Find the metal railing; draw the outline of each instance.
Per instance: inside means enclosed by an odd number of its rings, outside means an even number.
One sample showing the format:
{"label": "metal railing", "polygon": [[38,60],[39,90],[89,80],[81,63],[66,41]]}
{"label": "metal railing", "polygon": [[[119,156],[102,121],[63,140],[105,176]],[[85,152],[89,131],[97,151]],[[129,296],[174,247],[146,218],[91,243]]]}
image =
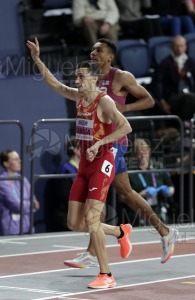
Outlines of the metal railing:
{"label": "metal railing", "polygon": [[[149,119],[155,122],[155,121],[166,120],[166,121],[173,120],[177,121],[179,125],[180,141],[181,141],[180,146],[180,166],[175,168],[174,167],[170,168],[166,168],[147,170],[143,172],[150,173],[157,171],[155,172],[178,172],[180,175],[180,187],[179,212],[182,215],[184,212],[184,164],[183,159],[184,139],[184,134],[183,123],[181,119],[177,116],[173,115],[168,115],[170,116],[145,116],[127,117],[131,124],[131,120],[140,122]],[[140,172],[140,170],[128,170],[128,173],[134,174]],[[154,128],[151,129],[154,130]]]}
{"label": "metal railing", "polygon": [[[180,173],[180,198],[179,202],[180,210],[180,214],[183,214],[184,210],[184,188],[183,155],[183,147],[184,149],[183,140],[184,133],[183,130],[183,124],[180,118],[176,116],[146,116],[126,117],[129,122],[136,121],[140,122],[144,120],[148,120],[148,119],[152,120],[151,126],[155,126],[153,122],[160,120],[164,120],[166,117],[166,120],[175,120],[179,123],[180,131],[181,142],[180,147],[180,155],[181,159],[180,162],[180,166],[176,168],[165,168],[155,170],[159,172],[172,172],[174,171]],[[30,177],[31,185],[31,205],[32,205],[33,201],[34,191],[35,180],[39,178],[61,178],[75,176],[75,174],[36,174],[35,171],[34,158],[31,161],[31,179]],[[32,131],[32,135],[30,149],[31,155],[33,155],[34,148],[35,142],[35,134],[37,129],[40,124],[47,123],[66,123],[75,122],[77,119],[42,119],[35,122]],[[33,229],[33,207],[31,206],[31,221],[30,220],[31,228],[31,233]],[[112,202],[113,207],[116,207],[116,191],[113,195]],[[135,171],[128,171],[128,173],[135,173],[140,171],[133,170]],[[154,172],[155,169],[151,170],[148,170],[148,172]],[[154,130],[154,128],[151,129]]]}
{"label": "metal railing", "polygon": [[[34,159],[31,159],[31,163],[30,180],[31,185],[30,200],[31,204],[30,223],[30,232],[33,233],[33,202],[34,192],[35,180],[39,178],[59,178],[70,177],[70,175],[62,174],[36,174],[35,171],[35,166]],[[59,118],[61,119],[41,119],[36,121],[33,126],[32,130],[31,139],[31,143],[29,146],[30,152],[32,157],[33,157],[33,153],[36,149],[35,148],[35,135],[36,131],[40,124],[59,123],[68,123],[75,122],[75,119],[69,119],[67,118],[63,119]]]}
{"label": "metal railing", "polygon": [[194,118],[192,118],[190,122],[189,141],[189,178],[189,218],[190,222],[193,222],[194,214],[194,201],[193,197],[194,193],[193,186],[193,177],[195,169],[195,167],[193,161],[194,156],[193,145],[195,141],[194,142],[195,128],[195,115]]}
{"label": "metal railing", "polygon": [[2,181],[7,180],[18,180],[21,182],[20,187],[20,235],[24,234],[23,233],[23,204],[24,180],[24,151],[25,147],[24,142],[24,128],[22,124],[19,120],[0,120],[0,125],[15,125],[19,127],[20,131],[20,136],[21,134],[20,141],[20,148],[21,166],[21,170],[20,175],[16,176],[6,177],[0,177],[1,182]]}

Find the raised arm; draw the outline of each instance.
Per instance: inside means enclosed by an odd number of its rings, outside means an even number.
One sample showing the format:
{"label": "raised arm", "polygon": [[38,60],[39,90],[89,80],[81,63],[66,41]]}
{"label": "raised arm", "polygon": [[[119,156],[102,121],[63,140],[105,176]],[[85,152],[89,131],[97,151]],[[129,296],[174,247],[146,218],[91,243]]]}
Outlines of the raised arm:
{"label": "raised arm", "polygon": [[63,84],[59,81],[53,75],[42,61],[41,62],[40,55],[40,50],[39,43],[37,38],[35,38],[35,42],[32,42],[28,40],[26,44],[28,48],[29,48],[31,52],[31,56],[38,68],[45,81],[50,88],[56,92],[62,95],[62,96],[71,100],[77,101],[79,98],[79,94],[77,89],[69,87]]}

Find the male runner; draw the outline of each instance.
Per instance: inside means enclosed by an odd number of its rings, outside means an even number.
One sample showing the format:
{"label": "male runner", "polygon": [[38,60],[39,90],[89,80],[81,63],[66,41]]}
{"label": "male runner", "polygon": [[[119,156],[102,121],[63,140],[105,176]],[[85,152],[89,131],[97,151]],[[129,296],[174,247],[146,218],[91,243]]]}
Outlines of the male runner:
{"label": "male runner", "polygon": [[[104,91],[115,101],[117,107],[121,113],[129,111],[136,111],[153,107],[154,103],[153,99],[146,89],[137,83],[134,76],[129,72],[114,68],[111,65],[115,58],[117,50],[115,44],[111,41],[107,39],[99,39],[92,49],[90,56],[91,60],[98,63],[101,63],[101,72],[102,76],[98,85]],[[163,252],[161,259],[161,263],[164,263],[168,261],[173,253],[174,249],[174,243],[178,235],[178,231],[175,229],[167,227],[157,216],[145,199],[141,197],[138,193],[131,188],[127,171],[124,155],[127,149],[127,138],[124,137],[113,144],[116,153],[115,160],[115,176],[112,183],[119,195],[119,199],[129,206],[134,212],[139,213],[140,217],[147,220],[157,230],[161,237]],[[81,268],[97,266],[98,264],[92,244],[90,240],[87,250],[79,256],[71,260],[65,260],[63,264],[73,267]],[[126,104],[125,103],[128,93],[138,99],[134,103]]]}
{"label": "male runner", "polygon": [[[76,81],[77,88],[72,88],[63,84],[55,78],[40,59],[40,50],[37,38],[35,38],[35,43],[27,40],[27,45],[31,52],[31,55],[39,70],[49,87],[60,94],[69,99],[75,101],[77,110],[76,129],[76,137],[79,141],[81,157],[77,174],[71,190],[69,198],[68,217],[68,227],[73,230],[81,232],[89,232],[100,267],[100,272],[96,280],[87,285],[88,287],[97,289],[113,287],[116,283],[114,278],[111,273],[109,268],[106,250],[105,234],[114,235],[120,244],[120,253],[122,258],[127,258],[131,251],[130,237],[131,229],[130,224],[115,226],[111,226],[100,222],[101,215],[110,185],[114,177],[114,156],[111,149],[113,141],[118,139],[131,132],[131,127],[129,123],[125,118],[118,110],[114,102],[105,92],[101,92],[97,86],[99,65],[92,62],[84,62],[78,65],[76,71]],[[116,124],[114,131],[112,123]]]}

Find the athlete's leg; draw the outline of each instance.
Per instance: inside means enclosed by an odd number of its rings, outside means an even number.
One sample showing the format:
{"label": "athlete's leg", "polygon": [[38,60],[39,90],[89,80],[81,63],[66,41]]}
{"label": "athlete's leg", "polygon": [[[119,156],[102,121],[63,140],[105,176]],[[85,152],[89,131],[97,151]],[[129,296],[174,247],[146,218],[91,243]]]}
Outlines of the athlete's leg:
{"label": "athlete's leg", "polygon": [[105,204],[97,200],[91,199],[87,199],[86,204],[85,218],[87,227],[90,234],[91,241],[94,246],[95,252],[98,259],[99,264],[101,273],[110,273],[110,270],[108,265],[108,261],[106,247],[106,243],[105,234],[101,224],[100,219],[101,214]]}
{"label": "athlete's leg", "polygon": [[119,194],[119,199],[129,206],[134,212],[139,213],[139,214],[143,219],[147,219],[150,224],[155,227],[155,228],[159,233],[162,237],[168,235],[169,231],[169,228],[159,219],[145,199],[132,189],[129,181],[128,172],[124,172],[116,175],[113,181],[113,185],[116,189]]}
{"label": "athlete's leg", "polygon": [[85,203],[87,196],[88,186],[88,182],[85,177],[78,173],[73,183],[70,193],[69,197],[68,212],[67,222],[68,226],[71,230],[82,232],[86,232],[86,225],[84,221],[85,211]]}
{"label": "athlete's leg", "polygon": [[[125,161],[123,157],[127,150],[127,146],[124,146],[113,143],[113,151],[115,158],[115,172],[123,170],[126,170],[126,165]],[[92,244],[90,239],[87,249],[87,252],[94,256],[95,254],[95,252]],[[110,229],[109,225],[103,224],[103,228],[106,235],[112,235],[111,231],[109,231],[113,229]],[[120,228],[121,227],[117,226],[117,233],[116,237],[118,237],[120,234]],[[105,222],[105,219],[102,213],[102,222]]]}
{"label": "athlete's leg", "polygon": [[[88,187],[88,194],[87,199],[98,199],[101,204],[101,209],[99,210],[98,206],[92,208],[97,210],[97,215],[101,218],[105,205],[104,203],[106,200],[108,190],[114,176],[114,167],[112,171],[112,174],[108,175],[101,170],[94,173],[94,168],[96,171],[96,167],[94,166],[92,174],[90,177],[90,181]],[[131,246],[129,241],[129,237],[131,232],[131,228],[129,224],[121,226],[112,226],[105,224],[101,224],[101,230],[105,231],[106,234],[112,235],[119,239],[118,240],[120,247],[121,256],[124,258],[131,252]],[[69,225],[71,229],[82,231],[86,231],[85,225],[83,221],[83,212],[88,210],[83,205],[74,203],[77,201],[70,201],[69,219]],[[87,256],[89,260],[91,255],[95,256],[96,252],[95,247],[91,246],[93,245],[91,237],[85,257]],[[84,258],[85,261],[82,262],[83,256],[81,258],[77,259],[78,263],[78,267],[86,265],[86,259]],[[76,192],[75,196],[71,190],[71,198],[74,199],[79,196]],[[80,218],[79,210],[82,209],[82,217],[78,220],[79,216]],[[70,261],[63,262],[68,265],[72,265]],[[76,267],[76,259],[73,263]],[[74,214],[73,220],[70,218]],[[81,224],[79,228],[79,223]],[[78,187],[78,183],[76,186]],[[113,155],[112,158],[113,161]]]}
{"label": "athlete's leg", "polygon": [[67,222],[69,229],[79,232],[85,232],[86,230],[86,226],[84,221],[85,209],[85,204],[81,202],[75,201],[69,201],[68,213]]}

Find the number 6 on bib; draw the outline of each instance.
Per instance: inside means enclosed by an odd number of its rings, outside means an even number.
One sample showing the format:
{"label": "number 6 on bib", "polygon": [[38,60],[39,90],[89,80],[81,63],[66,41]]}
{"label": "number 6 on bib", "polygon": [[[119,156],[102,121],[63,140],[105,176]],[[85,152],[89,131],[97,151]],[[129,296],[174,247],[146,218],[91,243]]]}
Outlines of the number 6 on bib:
{"label": "number 6 on bib", "polygon": [[105,160],[103,163],[101,170],[103,173],[110,177],[112,170],[113,166],[109,161]]}

